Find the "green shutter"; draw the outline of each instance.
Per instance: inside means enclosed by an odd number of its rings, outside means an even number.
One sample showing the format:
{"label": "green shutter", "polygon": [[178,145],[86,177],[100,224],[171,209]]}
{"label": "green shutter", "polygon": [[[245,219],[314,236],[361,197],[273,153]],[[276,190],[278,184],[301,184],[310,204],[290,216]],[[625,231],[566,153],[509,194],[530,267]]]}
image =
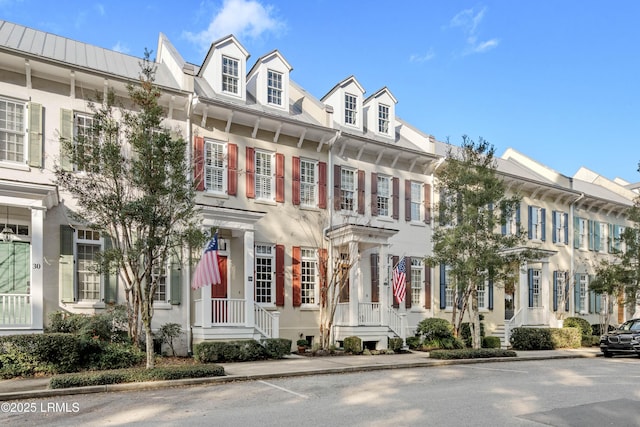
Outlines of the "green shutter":
{"label": "green shutter", "polygon": [[574,248],[579,248],[580,244],[580,232],[579,228],[580,224],[580,218],[578,217],[574,217],[574,244]]}
{"label": "green shutter", "polygon": [[599,221],[595,221],[593,222],[594,230],[594,251],[598,252],[602,249],[600,243],[600,237],[601,239],[600,232],[600,223]]}
{"label": "green shutter", "polygon": [[67,141],[67,143],[72,143],[73,139],[73,110],[61,109],[60,112],[60,167],[65,171],[71,171],[73,166],[71,158],[71,154],[67,148],[65,148],[65,143],[62,141]]}
{"label": "green shutter", "polygon": [[594,221],[592,220],[588,220],[587,225],[588,223],[588,249],[592,251],[594,250]]}
{"label": "green shutter", "polygon": [[37,103],[29,103],[29,166],[40,168],[43,167],[42,160],[42,143],[43,139],[42,118],[42,105]]}
{"label": "green shutter", "polygon": [[74,231],[69,225],[60,225],[60,248],[59,271],[59,288],[60,298],[62,302],[76,302],[74,280],[74,258],[73,253],[74,235]]}
{"label": "green shutter", "polygon": [[171,305],[181,305],[182,289],[182,273],[181,264],[176,261],[171,263],[170,274],[170,301],[169,301]]}
{"label": "green shutter", "polygon": [[[107,271],[103,273],[104,285],[104,302],[107,304],[115,304],[117,301],[118,275],[117,272]],[[107,235],[103,235],[104,243],[104,250],[107,251],[113,248],[113,243],[111,237]]]}
{"label": "green shutter", "polygon": [[574,289],[574,310],[577,315],[580,311],[581,311],[582,307],[580,299],[580,274],[576,273],[574,277],[575,282]]}

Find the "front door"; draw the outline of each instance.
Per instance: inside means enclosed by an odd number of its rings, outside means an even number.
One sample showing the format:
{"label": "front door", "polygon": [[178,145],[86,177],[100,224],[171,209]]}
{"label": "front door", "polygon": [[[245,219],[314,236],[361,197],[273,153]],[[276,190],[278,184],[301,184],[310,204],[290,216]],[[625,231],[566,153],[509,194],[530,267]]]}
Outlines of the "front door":
{"label": "front door", "polygon": [[213,323],[226,323],[228,318],[227,282],[227,256],[218,256],[218,263],[220,271],[221,283],[216,285],[211,285],[212,311]]}

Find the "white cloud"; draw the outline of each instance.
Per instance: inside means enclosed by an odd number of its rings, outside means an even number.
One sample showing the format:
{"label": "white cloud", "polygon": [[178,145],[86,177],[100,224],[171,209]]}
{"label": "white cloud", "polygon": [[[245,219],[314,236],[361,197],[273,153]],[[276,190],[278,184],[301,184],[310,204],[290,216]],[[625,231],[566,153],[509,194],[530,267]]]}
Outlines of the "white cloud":
{"label": "white cloud", "polygon": [[272,6],[264,5],[256,0],[224,0],[222,7],[212,18],[207,28],[200,32],[194,33],[185,31],[183,34],[186,39],[197,45],[204,51],[208,50],[212,42],[227,35],[232,34],[241,39],[246,38],[258,38],[263,34],[269,32],[274,32],[284,27],[284,23],[277,20],[274,16]]}
{"label": "white cloud", "polygon": [[460,28],[466,36],[467,45],[463,52],[463,55],[474,53],[482,53],[497,47],[499,43],[499,39],[495,38],[484,41],[478,41],[478,29],[484,18],[486,10],[486,6],[477,12],[473,9],[465,9],[456,14],[449,22],[449,27],[454,28]]}
{"label": "white cloud", "polygon": [[100,3],[96,3],[94,6],[99,15],[104,16],[105,14],[105,9],[104,5]]}
{"label": "white cloud", "polygon": [[435,57],[435,53],[432,47],[427,53],[423,54],[412,54],[409,59],[410,62],[417,63],[427,62]]}
{"label": "white cloud", "polygon": [[130,52],[130,49],[125,45],[118,41],[112,48],[114,51],[127,54]]}

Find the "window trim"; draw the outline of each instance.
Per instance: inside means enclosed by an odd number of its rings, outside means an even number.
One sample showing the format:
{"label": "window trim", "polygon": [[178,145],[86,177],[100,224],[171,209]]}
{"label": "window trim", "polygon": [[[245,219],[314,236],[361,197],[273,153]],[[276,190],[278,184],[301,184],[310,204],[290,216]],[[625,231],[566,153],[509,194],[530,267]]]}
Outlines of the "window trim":
{"label": "window trim", "polygon": [[[104,297],[105,293],[104,284],[104,275],[99,273],[94,273],[98,276],[99,284],[98,296],[97,299],[85,299],[81,298],[79,270],[79,253],[78,249],[79,245],[96,246],[100,252],[104,249],[104,239],[98,231],[89,229],[89,228],[80,227],[75,229],[73,234],[74,236],[73,249],[75,262],[73,267],[74,281],[74,285],[77,298],[76,305],[98,307],[104,306]],[[81,232],[85,232],[98,233],[100,239],[92,239],[80,238]]]}
{"label": "window trim", "polygon": [[[237,96],[240,95],[241,86],[240,84],[241,64],[240,60],[227,55],[222,55],[221,62],[221,91],[226,94]],[[230,73],[229,68],[230,64],[234,65]],[[228,89],[232,86],[234,86],[235,91]],[[235,71],[235,76],[233,72],[233,71]]]}
{"label": "window trim", "polygon": [[[319,162],[316,160],[300,157],[299,175],[300,191],[299,189],[300,206],[305,207],[310,207],[314,208],[318,207],[319,185]],[[313,182],[307,182],[302,178],[306,175],[303,174],[303,164],[307,164],[310,165],[314,175],[312,176]],[[312,203],[308,203],[303,195],[305,194],[304,189],[307,188],[311,188],[313,195],[313,199]]]}
{"label": "window trim", "polygon": [[[307,247],[300,247],[300,294],[301,307],[314,308],[319,307],[319,267],[318,252],[315,248]],[[305,269],[304,267],[305,263],[311,263],[313,270],[313,302],[305,302],[305,284],[311,282],[305,282]],[[311,256],[307,255],[312,252]]]}
{"label": "window trim", "polygon": [[[265,150],[255,149],[254,156],[254,168],[255,180],[254,184],[255,198],[256,201],[262,201],[275,202],[276,196],[275,157],[275,153]],[[259,173],[258,160],[258,156],[262,156],[269,161],[268,165],[269,169],[268,174],[263,173]],[[260,182],[269,182],[269,195],[266,197],[258,192],[259,188]]]}
{"label": "window trim", "polygon": [[[357,195],[358,190],[357,186],[358,182],[357,170],[350,168],[342,166],[340,170],[340,211],[345,212],[357,213]],[[352,184],[352,188],[347,188],[345,182],[345,174],[349,174],[353,177]],[[344,207],[348,204],[346,200],[347,192],[351,192],[351,208]]]}
{"label": "window trim", "polygon": [[[274,70],[268,69],[267,72],[267,104],[279,107],[283,107],[283,95],[284,91],[283,86],[284,77],[283,73]],[[279,102],[274,102],[275,99]]]}
{"label": "window trim", "polygon": [[[254,267],[255,287],[255,291],[254,299],[255,303],[263,307],[276,307],[276,301],[276,245],[265,243],[256,242],[254,246],[255,262]],[[259,281],[263,281],[263,279],[259,278],[258,265],[258,258],[269,259],[270,261],[270,273],[263,273],[266,274],[270,274],[269,283],[269,301],[258,301],[258,291]],[[259,253],[258,248],[269,248],[269,253]],[[262,289],[266,289],[263,285]]]}
{"label": "window trim", "polygon": [[[377,216],[383,218],[392,219],[393,211],[393,185],[391,176],[381,174],[377,174],[376,179],[377,191],[376,196]],[[381,181],[387,181],[387,186],[388,194],[385,196],[381,194]],[[387,214],[381,214],[381,199],[386,199],[386,204]]]}
{"label": "window trim", "polygon": [[[424,217],[423,207],[424,203],[423,196],[424,195],[423,186],[424,184],[418,181],[411,180],[410,183],[410,222],[421,222]],[[414,198],[414,191],[417,192],[418,197],[417,202]],[[415,212],[417,206],[417,218],[413,217]]]}
{"label": "window trim", "polygon": [[345,125],[356,127],[358,126],[358,99],[357,95],[345,92],[344,97],[344,121]]}
{"label": "window trim", "polygon": [[[377,129],[379,133],[383,135],[388,135],[387,136],[391,134],[391,107],[385,104],[379,103],[378,106],[378,113],[377,117],[378,125]],[[386,130],[384,129],[386,126]]]}
{"label": "window trim", "polygon": [[[210,193],[217,194],[227,194],[228,188],[228,175],[229,171],[228,152],[228,143],[210,139],[205,139],[204,154],[204,180],[205,190]],[[221,161],[222,165],[221,167],[214,166],[209,164],[211,160],[211,155],[214,151],[213,148],[214,146],[222,147],[222,157]],[[221,190],[213,189],[211,187],[213,179],[213,172],[210,179],[208,172],[210,170],[215,171],[220,170],[222,174]]]}

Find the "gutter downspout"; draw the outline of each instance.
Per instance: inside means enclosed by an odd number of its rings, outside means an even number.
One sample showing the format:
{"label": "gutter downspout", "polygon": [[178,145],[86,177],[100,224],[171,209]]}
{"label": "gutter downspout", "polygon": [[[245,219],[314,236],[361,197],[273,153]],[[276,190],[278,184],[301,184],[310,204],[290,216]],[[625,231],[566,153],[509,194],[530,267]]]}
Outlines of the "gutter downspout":
{"label": "gutter downspout", "polygon": [[[332,142],[329,146],[328,152],[327,167],[327,209],[329,213],[329,223],[322,231],[323,238],[328,242],[328,247],[327,256],[328,262],[326,274],[331,278],[333,273],[332,269],[333,263],[329,260],[333,260],[333,246],[330,239],[328,237],[328,231],[333,227],[333,205],[334,201],[333,180],[333,149],[337,141],[341,134],[341,130],[337,130]],[[334,335],[333,328],[329,332],[329,341],[331,342]],[[327,299],[328,301],[328,294]]]}
{"label": "gutter downspout", "polygon": [[[444,163],[446,159],[445,157],[441,157],[437,162],[433,169],[431,173],[431,204],[430,208],[432,208],[434,203],[435,197],[435,173],[440,166]],[[430,230],[431,228],[431,233],[430,240],[431,246],[430,250],[432,256],[434,249],[433,234],[434,222],[432,219]],[[435,287],[431,285],[431,301],[433,306],[435,299]],[[430,279],[432,284],[435,283],[435,268],[433,268],[431,272],[431,277]]]}
{"label": "gutter downspout", "polygon": [[[191,295],[191,285],[190,287],[192,273],[191,270],[192,248],[189,247],[186,267],[187,275],[187,289],[188,295],[186,307],[186,313],[188,325],[187,332],[187,353],[192,356],[193,353],[192,333],[191,304],[192,300]],[[186,115],[187,135],[187,159],[188,165],[192,165],[192,156],[193,144],[191,144],[193,134],[191,122],[191,114],[195,105],[198,101],[197,98],[193,98],[193,94],[191,92],[188,99]],[[193,178],[190,173],[188,177],[188,182],[191,183]]]}
{"label": "gutter downspout", "polygon": [[[574,217],[575,213],[575,204],[581,200],[586,195],[582,192],[575,200],[571,202],[570,209],[570,228],[572,232],[568,234],[574,238],[575,232],[574,227],[575,221]],[[575,276],[575,243],[571,241],[570,264],[570,275],[569,279],[570,281],[574,280]],[[576,302],[575,300],[571,312],[575,317]],[[571,179],[571,187],[573,187],[573,182]],[[577,286],[574,282],[574,287]],[[574,290],[574,296],[575,294],[575,288]],[[567,295],[566,298],[570,298]]]}

